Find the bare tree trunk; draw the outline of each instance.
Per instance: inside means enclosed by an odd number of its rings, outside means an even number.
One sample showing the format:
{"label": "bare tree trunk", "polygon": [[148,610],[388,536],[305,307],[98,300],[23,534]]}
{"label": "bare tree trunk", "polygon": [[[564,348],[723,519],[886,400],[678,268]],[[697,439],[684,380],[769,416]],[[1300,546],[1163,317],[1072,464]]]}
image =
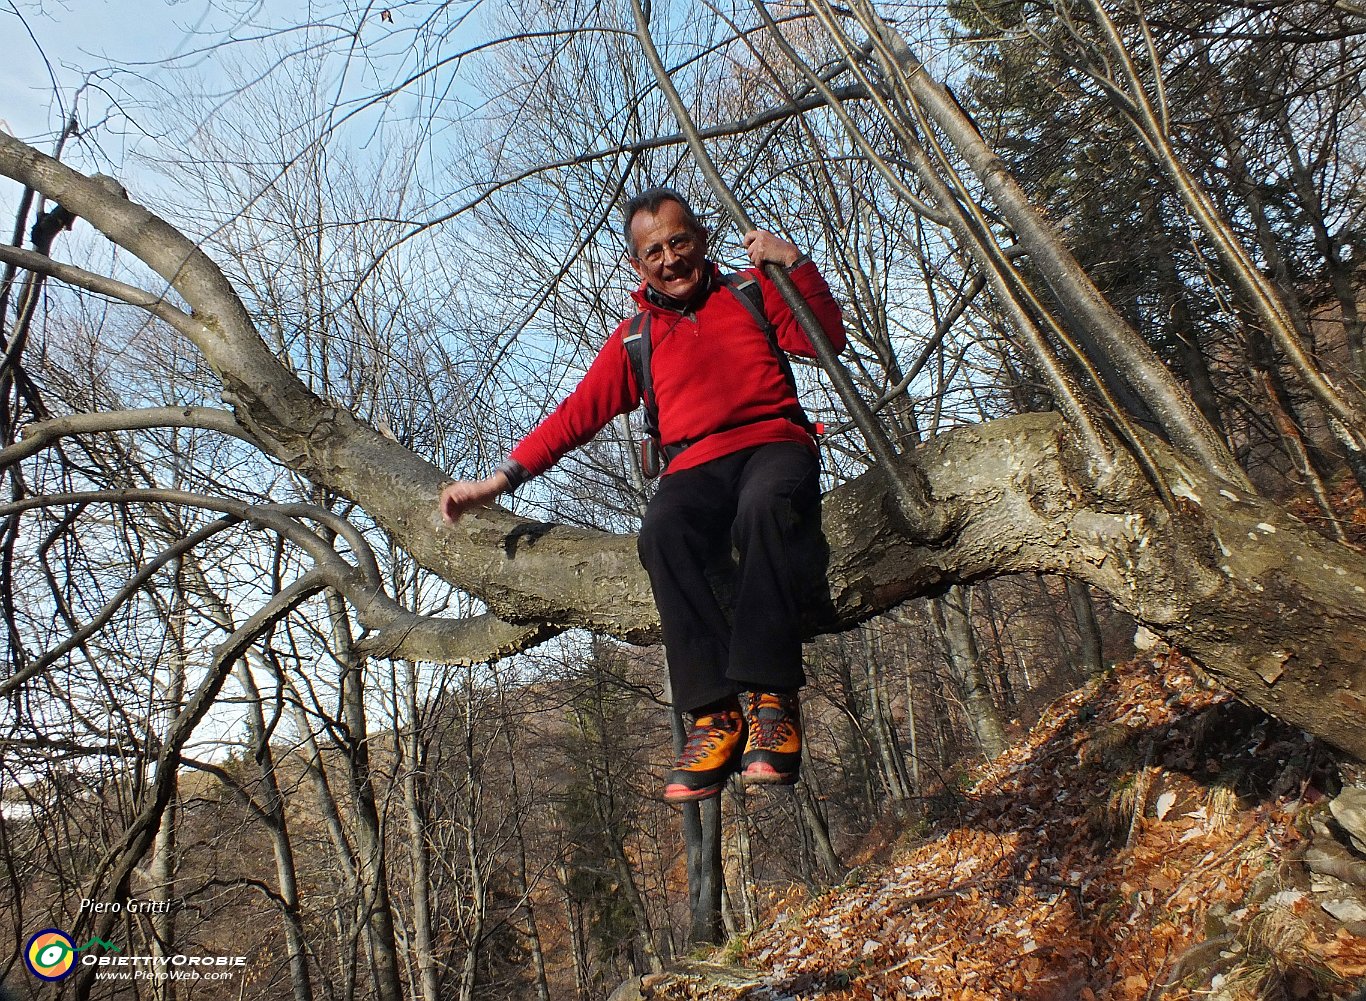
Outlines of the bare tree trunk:
{"label": "bare tree trunk", "polygon": [[[464,672],[462,698],[464,771],[460,788],[463,814],[460,820],[465,858],[465,878],[468,882],[468,904],[464,924],[466,952],[462,969],[460,997],[464,1001],[472,1001],[479,989],[479,966],[484,957],[484,940],[490,927],[491,879],[496,861],[485,838],[483,757],[487,746],[491,746],[500,734],[488,732],[487,726],[482,726],[478,707],[481,703],[480,689],[475,685],[475,666],[467,665]],[[490,714],[491,725],[500,730],[504,745],[511,748],[510,737],[501,714]],[[520,829],[520,819],[514,823]]]}
{"label": "bare tree trunk", "polygon": [[998,619],[993,592],[989,582],[984,582],[976,587],[976,592],[982,595],[986,620],[991,630],[994,656],[996,666],[997,682],[1003,708],[1008,714],[1018,702],[1009,675],[1009,667]]}
{"label": "bare tree trunk", "polygon": [[273,726],[268,726],[264,713],[261,694],[256,685],[247,659],[243,658],[236,667],[238,680],[247,696],[253,757],[256,763],[264,797],[261,811],[271,842],[276,868],[279,898],[284,920],[292,989],[296,1001],[312,1001],[313,995],[307,967],[308,947],[303,928],[296,865],[285,814],[284,801],[277,778],[276,765],[270,743]]}
{"label": "bare tree trunk", "polygon": [[883,682],[882,660],[878,655],[871,631],[863,628],[860,636],[864,652],[863,662],[868,694],[870,723],[888,795],[894,803],[900,804],[909,798],[909,781],[900,749],[896,744],[894,729],[886,709]]}
{"label": "bare tree trunk", "polygon": [[789,823],[799,836],[800,848],[796,860],[800,877],[810,894],[814,896],[824,886],[818,875],[812,833],[808,825],[794,787],[787,787],[784,822]]}
{"label": "bare tree trunk", "polygon": [[[1161,276],[1162,284],[1172,290],[1170,340],[1175,349],[1180,370],[1184,374],[1193,400],[1210,424],[1227,444],[1228,435],[1219,406],[1217,393],[1204,352],[1196,337],[1195,326],[1186,297],[1185,288],[1175,268],[1174,254],[1170,252],[1155,254],[1153,258]],[[1166,234],[1159,225],[1157,232]],[[1167,246],[1165,234],[1162,245]]]}
{"label": "bare tree trunk", "polygon": [[910,760],[910,774],[911,788],[915,796],[922,796],[924,788],[921,772],[921,754],[915,706],[917,692],[914,683],[912,671],[908,665],[906,674],[907,726]]}
{"label": "bare tree trunk", "polygon": [[467,947],[462,970],[460,996],[461,1001],[473,1001],[478,983],[478,970],[488,909],[488,888],[484,861],[479,854],[480,783],[476,767],[477,752],[475,731],[473,677],[467,673],[464,695],[465,724],[464,825],[464,839],[470,900],[466,930]]}
{"label": "bare tree trunk", "polygon": [[723,877],[722,884],[722,890],[721,915],[724,932],[727,938],[733,938],[740,934],[740,927],[737,922],[734,907],[733,898],[726,882]]}
{"label": "bare tree trunk", "polygon": [[[1323,476],[1325,468],[1324,458],[1301,431],[1303,424],[1296,406],[1277,368],[1271,346],[1258,330],[1250,326],[1247,331],[1249,366],[1254,377],[1260,384],[1268,411],[1285,453],[1299,473],[1323,515],[1330,536],[1341,542],[1346,542],[1346,536],[1333,508]],[[1366,469],[1366,465],[1358,461],[1357,465]]]}
{"label": "bare tree trunk", "polygon": [[[147,898],[165,906],[165,910],[151,915],[152,940],[151,951],[154,956],[165,957],[175,954],[176,894],[178,796],[173,792],[162,819],[153,848],[153,857],[149,866],[151,881]],[[166,626],[170,648],[169,669],[171,673],[166,694],[171,719],[179,711],[184,700],[186,655],[185,618],[188,613],[185,591],[184,565],[177,568],[171,606],[167,609]],[[177,981],[167,978],[152,980],[155,1001],[175,1001],[177,994]]]}
{"label": "bare tree trunk", "polygon": [[498,689],[503,716],[499,728],[502,734],[509,771],[509,782],[515,831],[516,877],[525,912],[526,934],[531,951],[534,975],[534,985],[537,1001],[549,1001],[549,994],[544,949],[532,896],[527,853],[526,820],[519,780],[519,753],[511,738],[513,729],[509,722],[505,683],[499,678]]}
{"label": "bare tree trunk", "polygon": [[[342,892],[347,900],[354,902],[360,897],[353,850],[325,769],[325,762],[312,731],[312,722],[305,711],[300,694],[291,684],[290,707],[302,745],[305,773],[313,789],[315,806],[324,819],[333,848],[332,860],[336,867]],[[353,905],[348,923],[346,908],[338,906],[333,909],[334,937],[338,947],[334,978],[322,977],[328,995],[348,1001],[355,997],[359,958],[356,951],[355,924],[360,920]]]}
{"label": "bare tree trunk", "polygon": [[843,874],[843,865],[834,849],[831,841],[827,819],[814,798],[809,782],[803,782],[793,789],[799,804],[800,814],[812,840],[815,856],[823,876],[823,883],[828,886],[839,880]]}
{"label": "bare tree trunk", "polygon": [[603,681],[599,675],[595,680],[593,710],[597,717],[597,737],[592,736],[585,720],[580,714],[578,721],[581,736],[595,748],[597,759],[589,769],[593,786],[592,805],[602,839],[618,879],[619,890],[625,898],[635,920],[637,945],[651,973],[662,970],[663,964],[654,940],[653,926],[644,900],[640,892],[617,825],[612,821],[614,800],[619,793],[615,786],[616,770],[613,766],[615,749],[606,745],[602,737],[607,731],[602,694]]}
{"label": "bare tree trunk", "polygon": [[969,611],[970,596],[962,587],[954,586],[941,597],[929,599],[931,614],[943,642],[947,666],[961,692],[964,709],[981,751],[988,759],[997,757],[1007,747],[1002,723],[991,699],[990,688],[981,664]]}
{"label": "bare tree trunk", "polygon": [[525,845],[519,832],[519,859],[518,882],[520,891],[525,899],[524,908],[526,929],[525,934],[528,940],[532,957],[534,976],[534,987],[537,1001],[550,1001],[544,947],[527,877]]}
{"label": "bare tree trunk", "polygon": [[565,912],[565,922],[570,939],[575,983],[575,991],[578,1001],[591,1001],[591,979],[584,931],[577,906],[570,891],[570,879],[568,870],[563,861],[565,856],[562,851],[556,854],[556,871],[557,881],[561,891]]}
{"label": "bare tree trunk", "polygon": [[848,648],[850,641],[848,634],[842,634],[835,639],[831,668],[835,673],[841,696],[840,708],[847,740],[839,752],[842,768],[855,779],[868,817],[876,816],[880,797],[871,748],[864,721],[866,701],[854,679],[854,658],[849,655]]}
{"label": "bare tree trunk", "polygon": [[721,888],[725,881],[721,864],[721,796],[713,796],[701,803],[702,841],[698,855],[698,876],[697,903],[693,911],[693,922],[688,933],[688,942],[693,945],[724,941],[724,931],[721,919]]}
{"label": "bare tree trunk", "polygon": [[[721,894],[722,884],[721,820],[720,799],[718,795],[700,803],[693,802],[682,804],[682,822],[688,879],[688,898],[690,918],[688,940],[690,944],[715,943],[722,940]],[[686,739],[686,722],[678,709],[670,709],[670,724],[675,755],[680,754]]]}
{"label": "bare tree trunk", "polygon": [[697,854],[698,890],[689,936],[689,944],[719,943],[725,939],[721,912],[721,900],[724,881],[721,796],[715,796],[699,804],[702,840]]}
{"label": "bare tree trunk", "polygon": [[1040,616],[1046,619],[1051,627],[1055,641],[1056,654],[1060,662],[1071,674],[1072,679],[1079,683],[1085,676],[1073,648],[1072,638],[1069,629],[1072,619],[1070,613],[1065,617],[1061,610],[1063,601],[1050,589],[1050,576],[1037,572],[1034,579],[1039,598],[1038,606]]}
{"label": "bare tree trunk", "polygon": [[595,806],[617,878],[620,891],[626,899],[637,923],[637,944],[643,954],[650,973],[663,970],[663,963],[655,943],[653,928],[645,902],[637,886],[634,873],[620,838],[607,821],[607,814],[601,801],[595,797]]}
{"label": "bare tree trunk", "polygon": [[1068,600],[1078,632],[1080,645],[1078,660],[1081,667],[1091,676],[1099,674],[1104,668],[1101,634],[1089,588],[1082,582],[1068,576],[1065,580]]}
{"label": "bare tree trunk", "polygon": [[411,871],[411,889],[414,957],[423,1001],[440,1001],[433,937],[433,911],[430,893],[432,881],[427,810],[427,763],[426,742],[422,734],[422,709],[418,698],[417,667],[409,660],[399,663],[404,670],[405,680],[404,694],[408,718],[407,732],[401,736],[406,760],[402,762],[404,803],[408,824],[408,848]]}
{"label": "bare tree trunk", "polygon": [[[172,799],[163,815],[154,846],[154,854],[148,870],[151,881],[148,899],[167,907],[167,911],[151,914],[152,938],[150,951],[152,955],[165,958],[175,954],[175,910],[172,902],[175,886],[176,827],[178,814],[176,799]],[[166,978],[152,980],[153,996],[157,1001],[174,1001],[177,995],[175,979]]]}
{"label": "bare tree trunk", "polygon": [[1329,493],[1314,453],[1293,416],[1286,408],[1273,371],[1264,369],[1259,373],[1272,419],[1286,453],[1296,468],[1323,516],[1322,523],[1327,529],[1327,534],[1338,542],[1348,542],[1347,537],[1333,507]]}
{"label": "bare tree trunk", "polygon": [[743,928],[745,932],[752,931],[757,925],[758,906],[754,890],[755,876],[754,872],[751,837],[751,824],[746,795],[735,796],[736,815],[734,822],[737,856],[737,875],[742,906]]}
{"label": "bare tree trunk", "polygon": [[338,594],[329,588],[326,596],[335,655],[344,670],[341,678],[342,710],[347,727],[346,758],[351,793],[354,799],[355,841],[360,909],[370,948],[372,981],[379,1001],[402,1001],[403,989],[386,868],[386,854],[382,825],[371,776],[363,679],[365,659],[355,652],[346,608]]}

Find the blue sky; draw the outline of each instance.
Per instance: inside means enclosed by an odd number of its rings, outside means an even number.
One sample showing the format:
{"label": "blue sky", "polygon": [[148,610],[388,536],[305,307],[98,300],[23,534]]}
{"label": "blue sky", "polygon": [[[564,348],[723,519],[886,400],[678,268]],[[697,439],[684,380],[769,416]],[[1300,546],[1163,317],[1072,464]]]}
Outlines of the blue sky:
{"label": "blue sky", "polygon": [[[472,39],[482,0],[447,3],[423,0],[393,8],[350,0],[77,0],[0,0],[0,127],[49,154],[74,103],[84,134],[82,143],[67,146],[62,157],[78,170],[111,172],[126,180],[139,170],[134,153],[156,158],[156,135],[165,129],[165,103],[181,99],[186,107],[207,109],[233,102],[243,81],[268,74],[287,87],[296,82],[340,89],[343,113],[355,109],[355,102],[404,80],[433,57],[433,38],[444,56]],[[456,62],[405,88],[403,94],[364,111],[332,139],[359,150],[369,147],[379,120],[419,119],[435,96],[456,101],[442,109],[446,121],[476,100]],[[8,183],[0,179],[0,202],[8,196]],[[183,142],[185,118],[177,119]],[[303,123],[280,123],[285,130]]]}
{"label": "blue sky", "polygon": [[[0,63],[0,116],[13,134],[47,148],[63,120],[62,107],[86,78],[86,73],[117,64],[154,62],[197,46],[193,30],[207,25],[209,6],[204,0],[182,0],[163,3],[132,0],[70,0],[64,5],[16,0],[0,0],[0,36],[7,39],[5,58]],[[170,71],[154,65],[141,68],[153,80],[161,79]],[[101,115],[108,101],[92,101],[90,107]],[[62,90],[61,104],[54,96],[53,76]]]}

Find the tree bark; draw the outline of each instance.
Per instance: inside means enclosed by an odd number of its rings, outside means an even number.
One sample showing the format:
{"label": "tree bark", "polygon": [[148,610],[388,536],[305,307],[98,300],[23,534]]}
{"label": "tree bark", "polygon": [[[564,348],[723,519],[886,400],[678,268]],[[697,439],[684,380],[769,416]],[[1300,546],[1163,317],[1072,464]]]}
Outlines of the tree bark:
{"label": "tree bark", "polygon": [[544,947],[535,908],[527,849],[525,806],[531,802],[523,799],[518,780],[520,753],[513,741],[513,718],[506,703],[507,688],[500,678],[498,685],[500,711],[503,716],[499,728],[509,768],[509,789],[514,812],[513,822],[516,865],[515,877],[522,897],[528,943],[532,956],[532,967],[537,1001],[549,1001],[549,994]]}
{"label": "tree bark", "polygon": [[340,681],[342,710],[347,730],[345,748],[346,773],[354,803],[355,841],[359,899],[357,903],[370,948],[372,984],[380,1001],[402,1001],[403,989],[388,879],[384,827],[371,773],[369,735],[363,683],[365,660],[355,649],[346,608],[335,592],[329,591],[326,598],[335,659],[343,667]]}
{"label": "tree bark", "polygon": [[481,856],[479,820],[482,785],[476,762],[476,724],[474,706],[473,677],[467,677],[463,694],[464,732],[463,819],[463,834],[469,901],[465,922],[466,948],[460,980],[459,1001],[473,1001],[478,985],[479,962],[482,955],[484,932],[489,910],[489,889],[486,871],[489,861]]}
{"label": "tree bark", "polygon": [[856,787],[869,817],[876,816],[879,796],[871,741],[866,734],[863,721],[866,715],[864,698],[854,680],[855,658],[849,654],[848,638],[841,637],[840,641],[830,646],[829,667],[821,690],[828,699],[835,700],[834,686],[838,686],[838,707],[844,723],[845,740],[841,743],[837,742],[837,760],[842,771],[850,777],[850,785]]}
{"label": "tree bark", "polygon": [[635,945],[649,972],[658,972],[663,969],[663,963],[656,945],[653,925],[645,899],[639,888],[624,839],[624,832],[616,821],[615,804],[619,796],[617,769],[613,767],[619,748],[608,742],[602,694],[604,681],[600,672],[594,672],[595,704],[593,708],[596,718],[591,726],[580,712],[576,720],[581,737],[592,746],[597,759],[588,770],[592,788],[592,806],[598,834],[602,839],[602,848],[617,877],[616,889],[625,899],[634,919]]}
{"label": "tree bark", "polygon": [[921,796],[924,788],[920,767],[920,756],[919,735],[915,707],[916,690],[913,671],[909,670],[906,673],[907,722],[908,745],[910,760],[910,774],[911,790],[915,796]]}
{"label": "tree bark", "polygon": [[756,898],[751,833],[751,823],[746,796],[735,796],[735,818],[733,826],[735,832],[736,866],[742,908],[743,932],[749,932],[757,927],[758,902]]}
{"label": "tree bark", "polygon": [[[151,877],[148,898],[167,905],[165,912],[151,915],[152,955],[169,957],[175,953],[176,913],[176,878],[178,866],[178,829],[180,820],[178,788],[171,795],[153,846],[153,857],[149,867]],[[185,630],[187,610],[184,570],[181,566],[176,573],[172,602],[165,615],[167,637],[170,647],[170,673],[167,695],[172,714],[179,711],[185,695],[185,672],[188,660]],[[176,1001],[178,993],[175,980],[153,980],[153,994],[155,1001]]]}
{"label": "tree bark", "polygon": [[1008,715],[1016,707],[1017,701],[1009,673],[1009,664],[1007,660],[1001,630],[990,584],[984,583],[975,588],[975,593],[980,594],[983,599],[985,618],[991,631],[996,682],[1001,701],[1003,712]]}
{"label": "tree bark", "polygon": [[714,944],[723,941],[724,933],[721,912],[721,902],[723,881],[721,797],[717,796],[698,804],[701,839],[696,851],[697,899],[693,909],[689,935],[689,945]]}
{"label": "tree bark", "polygon": [[248,731],[251,741],[251,752],[258,769],[262,797],[261,818],[268,833],[276,866],[280,906],[284,920],[292,989],[295,1001],[314,1001],[307,965],[309,952],[301,908],[294,849],[287,823],[284,797],[278,781],[277,765],[270,741],[271,729],[265,718],[262,696],[256,685],[246,658],[236,665],[236,674],[248,701]]}
{"label": "tree bark", "polygon": [[794,791],[803,822],[810,834],[815,858],[824,877],[822,882],[827,885],[833,884],[843,876],[843,865],[834,849],[831,839],[827,820],[814,797],[809,782],[802,782]]}

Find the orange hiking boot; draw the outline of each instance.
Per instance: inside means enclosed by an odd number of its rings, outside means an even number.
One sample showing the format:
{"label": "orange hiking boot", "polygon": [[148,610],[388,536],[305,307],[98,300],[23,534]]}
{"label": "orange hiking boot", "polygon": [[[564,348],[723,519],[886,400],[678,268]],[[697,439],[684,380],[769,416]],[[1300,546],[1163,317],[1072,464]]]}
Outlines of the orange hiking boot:
{"label": "orange hiking boot", "polygon": [[744,717],[736,708],[715,711],[698,717],[692,727],[683,750],[668,777],[664,797],[667,802],[679,803],[706,799],[719,794],[727,778],[735,771],[744,743]]}
{"label": "orange hiking boot", "polygon": [[771,784],[788,785],[796,783],[800,767],[802,743],[799,704],[797,694],[751,692],[746,694],[746,717],[748,736],[740,767],[742,780],[745,784]]}

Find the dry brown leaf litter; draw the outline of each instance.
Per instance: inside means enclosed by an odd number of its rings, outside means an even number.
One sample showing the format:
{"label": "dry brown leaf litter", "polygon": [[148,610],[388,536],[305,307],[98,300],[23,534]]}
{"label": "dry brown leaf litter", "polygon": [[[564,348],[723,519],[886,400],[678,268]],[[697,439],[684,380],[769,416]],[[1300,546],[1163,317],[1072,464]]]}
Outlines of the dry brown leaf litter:
{"label": "dry brown leaf litter", "polygon": [[[781,1001],[814,998],[849,1001],[932,998],[947,1001],[1137,1001],[1190,998],[1236,1001],[1266,996],[1304,999],[1346,997],[1366,974],[1366,941],[1323,919],[1309,894],[1294,888],[1297,815],[1323,795],[1316,782],[1332,763],[1308,737],[1265,719],[1197,681],[1186,661],[1171,653],[1132,661],[1053,705],[1026,739],[974,776],[974,785],[922,843],[902,849],[890,863],[812,902],[782,902],[738,956],[753,972],[739,986],[700,976],[667,975],[646,980],[645,997]],[[1255,797],[1238,795],[1247,786],[1258,787]]]}

